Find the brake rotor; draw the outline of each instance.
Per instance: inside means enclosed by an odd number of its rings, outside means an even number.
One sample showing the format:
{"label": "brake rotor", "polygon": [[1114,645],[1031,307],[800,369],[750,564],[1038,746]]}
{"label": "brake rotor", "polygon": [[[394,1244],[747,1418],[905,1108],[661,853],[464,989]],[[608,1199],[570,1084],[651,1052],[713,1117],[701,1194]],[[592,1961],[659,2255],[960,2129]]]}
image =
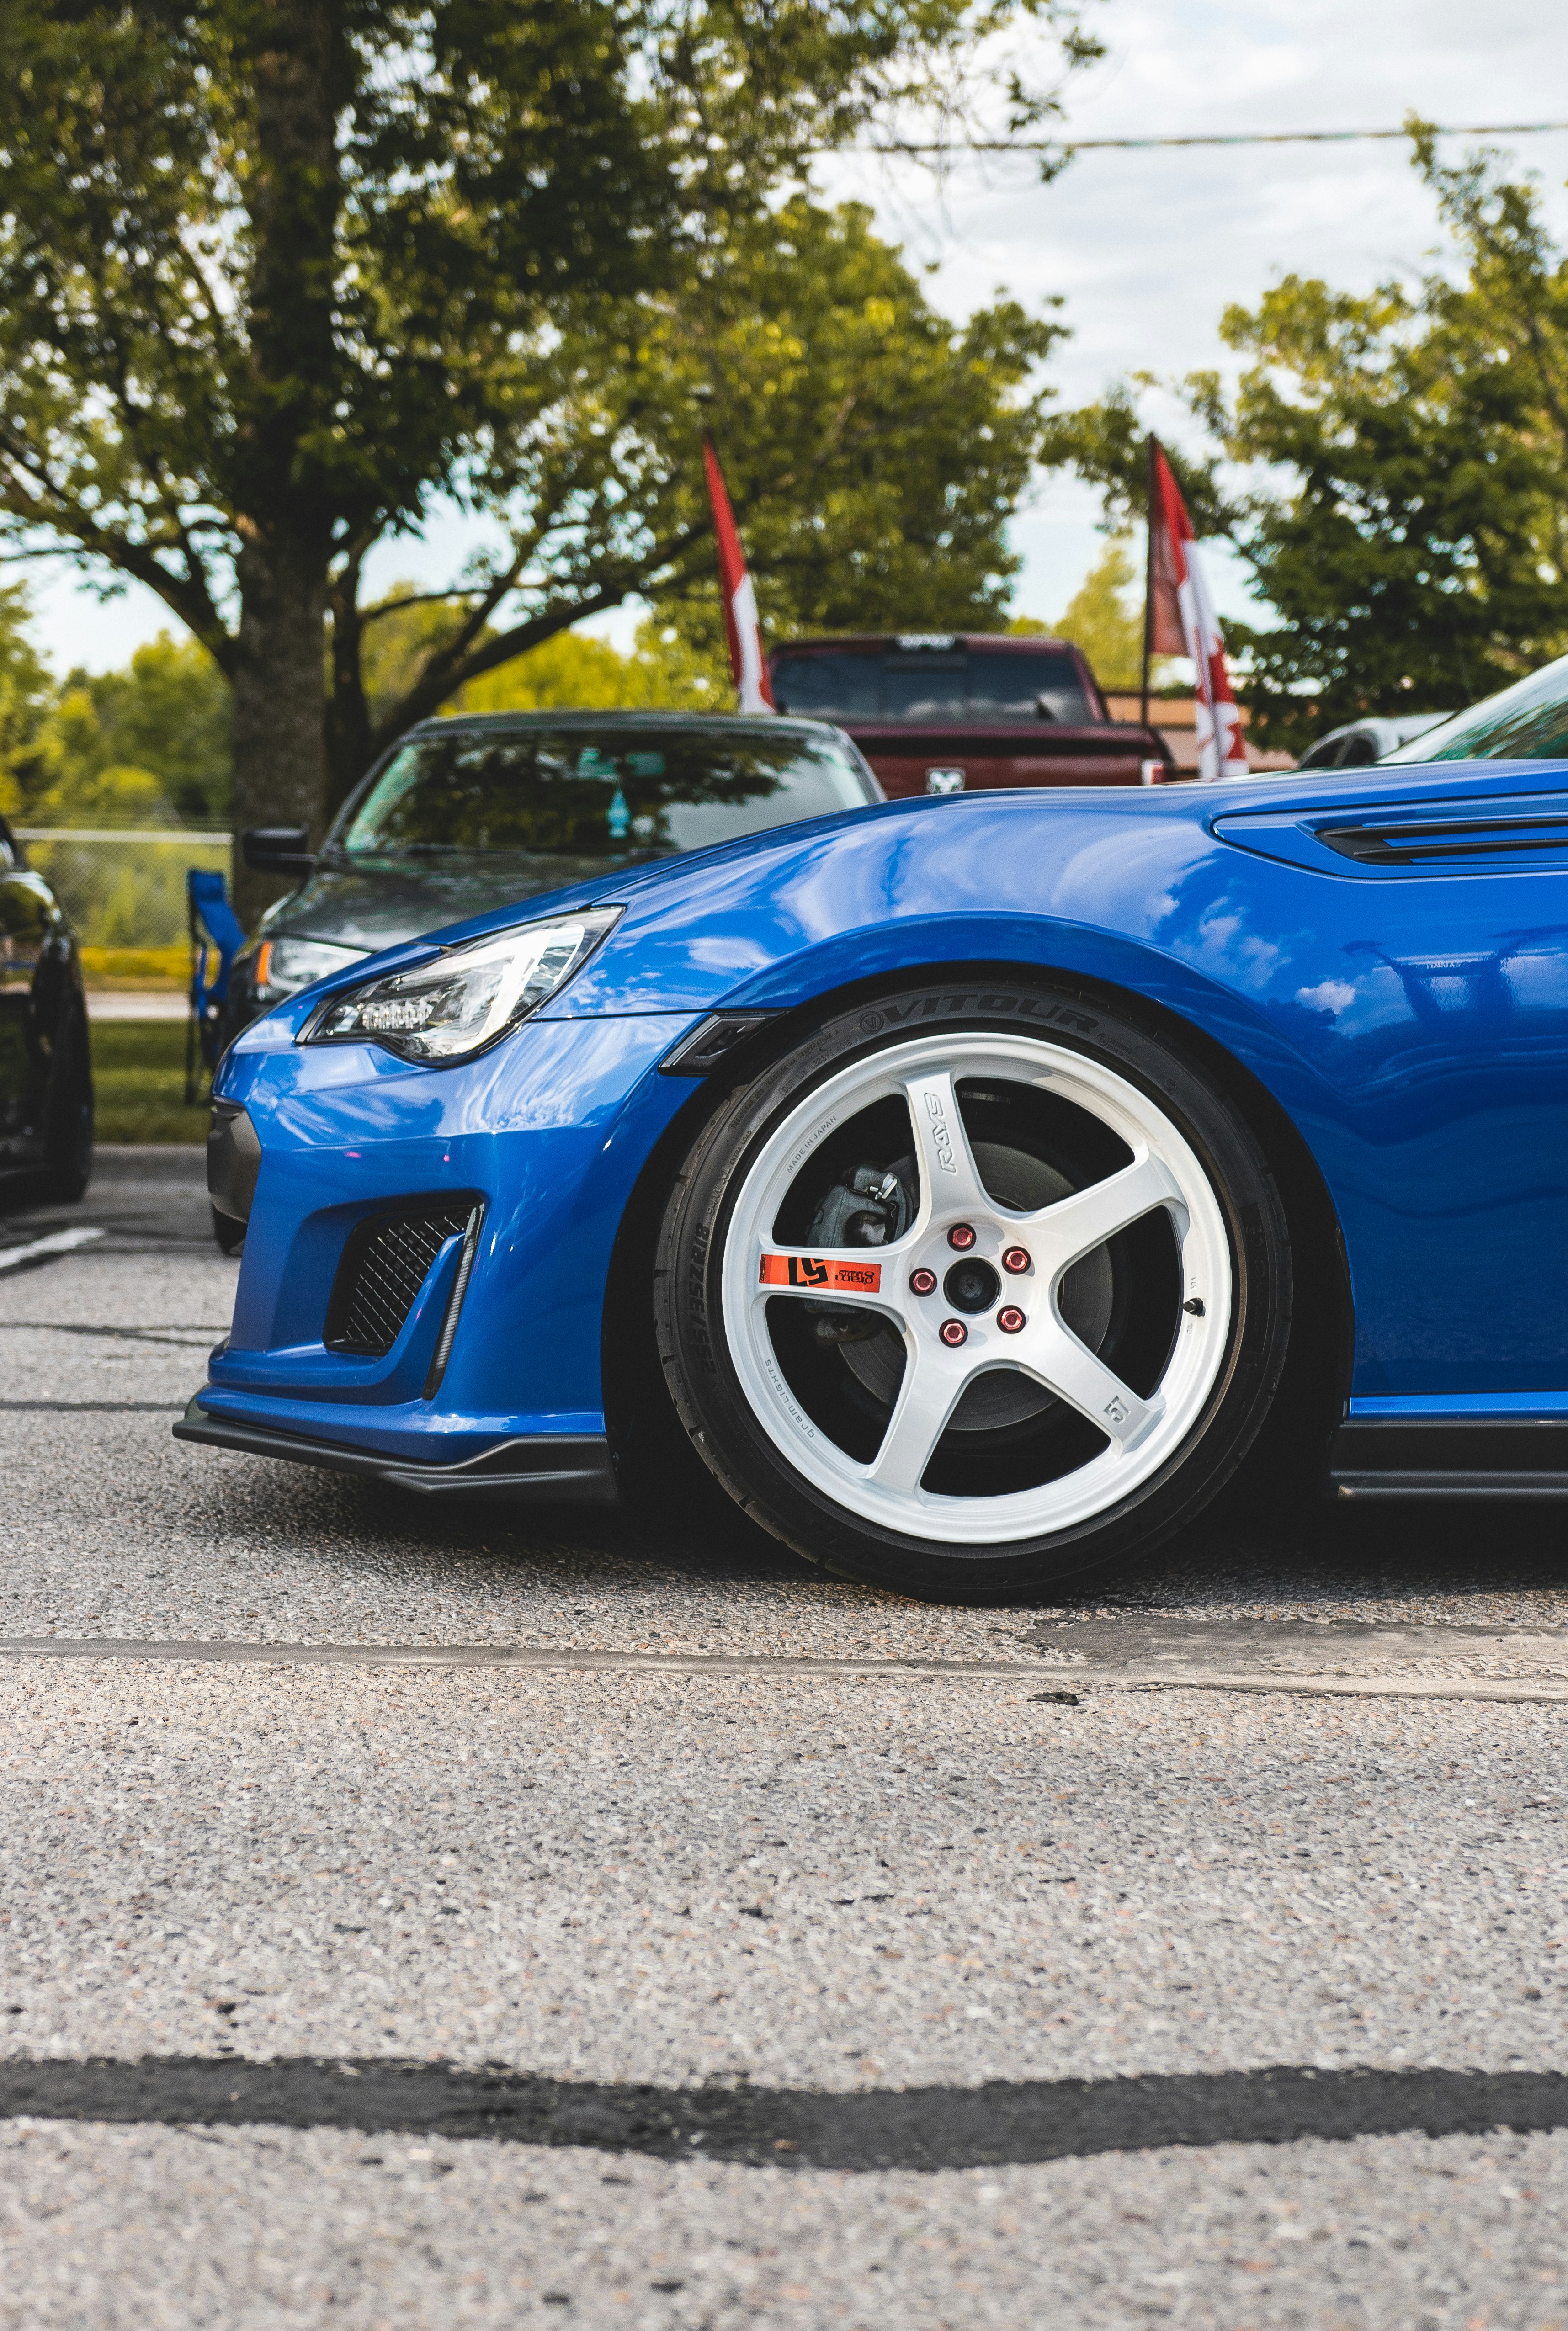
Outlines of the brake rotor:
{"label": "brake rotor", "polygon": [[[993,1431],[1028,1422],[1059,1404],[1055,1394],[1017,1368],[1001,1365],[972,1380],[949,1421],[948,1430],[969,1433]],[[1074,1185],[1048,1163],[1010,1146],[977,1141],[971,1146],[984,1186],[998,1205],[1021,1213],[1034,1212],[1073,1194]],[[1062,1279],[1058,1305],[1066,1325],[1091,1352],[1098,1353],[1110,1324],[1114,1292],[1113,1269],[1107,1251],[1103,1246],[1078,1261]],[[905,1359],[903,1341],[885,1321],[870,1338],[841,1344],[841,1357],[863,1388],[886,1410],[893,1407]],[[906,1156],[889,1169],[907,1193],[915,1186],[914,1161]]]}

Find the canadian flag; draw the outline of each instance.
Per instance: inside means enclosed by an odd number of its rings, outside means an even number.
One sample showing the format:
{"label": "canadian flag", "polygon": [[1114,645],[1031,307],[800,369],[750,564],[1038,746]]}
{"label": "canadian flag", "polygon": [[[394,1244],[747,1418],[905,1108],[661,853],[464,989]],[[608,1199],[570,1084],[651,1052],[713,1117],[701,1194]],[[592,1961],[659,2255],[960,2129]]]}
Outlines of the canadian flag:
{"label": "canadian flag", "polygon": [[704,437],[704,456],[708,487],[713,516],[723,604],[732,671],[738,696],[738,709],[744,713],[776,712],[764,652],[754,590],[717,456],[711,440]]}
{"label": "canadian flag", "polygon": [[1188,510],[1162,446],[1151,437],[1149,492],[1148,647],[1152,653],[1187,656],[1195,667],[1198,777],[1204,782],[1249,775],[1239,712],[1228,675],[1222,635],[1205,584]]}

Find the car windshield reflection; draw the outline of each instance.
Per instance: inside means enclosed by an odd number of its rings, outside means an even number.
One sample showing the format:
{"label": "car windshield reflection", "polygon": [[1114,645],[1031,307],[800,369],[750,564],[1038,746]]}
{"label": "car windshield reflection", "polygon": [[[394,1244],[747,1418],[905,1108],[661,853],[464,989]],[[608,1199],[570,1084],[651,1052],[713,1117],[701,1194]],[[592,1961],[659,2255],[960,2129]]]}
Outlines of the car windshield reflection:
{"label": "car windshield reflection", "polygon": [[863,807],[879,796],[851,753],[832,739],[766,728],[704,729],[540,729],[523,736],[461,730],[413,739],[394,757],[331,847],[345,858],[427,861],[500,852],[567,860],[633,861],[702,849],[803,819]]}
{"label": "car windshield reflection", "polygon": [[1383,756],[1381,766],[1488,758],[1541,760],[1568,757],[1568,657],[1562,657]]}

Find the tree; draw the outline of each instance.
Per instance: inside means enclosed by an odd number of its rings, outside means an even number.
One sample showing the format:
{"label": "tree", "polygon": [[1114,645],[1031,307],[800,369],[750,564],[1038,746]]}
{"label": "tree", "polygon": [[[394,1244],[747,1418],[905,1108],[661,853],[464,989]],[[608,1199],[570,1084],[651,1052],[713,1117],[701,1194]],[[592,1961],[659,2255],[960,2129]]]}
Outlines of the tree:
{"label": "tree", "polygon": [[[75,670],[58,687],[40,660],[33,659],[41,681],[33,693],[24,737],[6,760],[12,813],[42,823],[114,824],[222,820],[228,805],[230,706],[228,687],[203,648],[164,634],[136,651],[126,669],[96,675]],[[0,676],[5,671],[4,631],[0,629]]]}
{"label": "tree", "polygon": [[[604,365],[601,333],[561,346],[560,438],[540,444],[529,497],[543,509],[561,499],[560,474],[582,480],[584,410],[597,417],[594,523],[613,546],[627,511],[654,510],[662,534],[692,540],[694,552],[658,590],[659,605],[702,653],[717,652],[721,629],[699,454],[705,427],[720,443],[767,624],[775,635],[867,627],[998,629],[1018,561],[1005,547],[1004,525],[1031,475],[1044,423],[1044,395],[1029,382],[1062,328],[1003,300],[957,328],[932,309],[898,252],[872,234],[870,211],[851,204],[830,212],[801,199],[736,230],[693,282],[671,298],[629,303],[614,319],[615,361]],[[582,552],[565,544],[568,571]]]}
{"label": "tree", "polygon": [[131,765],[151,772],[179,817],[191,822],[219,822],[227,817],[232,747],[232,709],[228,686],[208,652],[192,639],[177,640],[166,633],[135,651],[126,671],[91,676],[73,674],[68,685],[81,685],[91,701],[100,730],[100,749],[109,763]]}
{"label": "tree", "polygon": [[[639,623],[633,653],[624,655],[603,639],[574,631],[560,631],[536,647],[463,685],[440,710],[463,713],[561,709],[726,709],[732,699],[727,651],[720,638],[712,652],[695,648],[679,627],[650,615]],[[443,606],[420,595],[413,585],[402,585],[372,612],[380,619],[367,632],[364,664],[366,692],[373,716],[401,700],[450,620]]]}
{"label": "tree", "polygon": [[[1434,192],[1464,266],[1357,296],[1289,276],[1252,309],[1228,309],[1221,337],[1249,361],[1231,392],[1212,373],[1188,383],[1189,403],[1219,450],[1182,468],[1199,532],[1226,532],[1242,552],[1279,622],[1269,627],[1226,626],[1245,663],[1240,692],[1254,709],[1253,740],[1298,750],[1317,732],[1364,714],[1457,709],[1568,648],[1568,260],[1551,244],[1532,188],[1502,176],[1495,157],[1479,156],[1451,170],[1438,162],[1430,132],[1412,124],[1415,163]],[[1104,485],[1115,513],[1138,507],[1138,431],[1134,395],[1126,390],[1060,424],[1057,446]],[[1263,481],[1228,490],[1222,463],[1240,465]]]}
{"label": "tree", "polygon": [[1144,624],[1141,603],[1129,608],[1126,595],[1135,581],[1141,582],[1125,538],[1113,538],[1074,595],[1055,629],[1058,635],[1077,644],[1083,652],[1102,687],[1114,690],[1135,690],[1141,684]]}
{"label": "tree", "polygon": [[27,776],[34,763],[35,740],[52,693],[52,676],[34,648],[27,630],[27,603],[22,587],[0,585],[0,813],[15,820],[25,807]]}
{"label": "tree", "polygon": [[[980,49],[1019,11],[1066,25],[1068,62],[1090,52],[1066,0],[157,0],[130,11],[112,0],[3,0],[6,71],[0,81],[0,511],[23,547],[52,543],[153,590],[211,655],[234,691],[233,815],[321,818],[324,755],[339,794],[380,740],[362,685],[364,563],[381,538],[416,528],[436,495],[508,517],[509,540],[445,599],[451,619],[391,721],[406,720],[581,615],[665,584],[678,591],[706,553],[706,526],[679,487],[690,428],[670,442],[654,431],[665,383],[650,368],[679,333],[714,334],[711,411],[725,415],[724,348],[742,335],[732,250],[762,251],[779,200],[816,148],[841,144],[868,119],[962,91]],[[797,504],[833,499],[836,448],[866,471],[869,431],[822,401],[813,465],[792,477]],[[1050,100],[1014,84],[1012,118],[1040,118]],[[332,668],[325,728],[319,669],[329,612]]]}

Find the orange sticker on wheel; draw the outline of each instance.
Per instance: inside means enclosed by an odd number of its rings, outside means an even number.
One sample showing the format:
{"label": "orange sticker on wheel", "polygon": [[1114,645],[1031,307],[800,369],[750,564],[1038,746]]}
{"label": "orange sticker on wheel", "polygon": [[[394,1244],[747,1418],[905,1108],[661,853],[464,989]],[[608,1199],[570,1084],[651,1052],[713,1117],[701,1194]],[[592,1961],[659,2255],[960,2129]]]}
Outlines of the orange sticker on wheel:
{"label": "orange sticker on wheel", "polygon": [[800,1255],[763,1254],[758,1278],[760,1284],[867,1294],[879,1292],[881,1266]]}

